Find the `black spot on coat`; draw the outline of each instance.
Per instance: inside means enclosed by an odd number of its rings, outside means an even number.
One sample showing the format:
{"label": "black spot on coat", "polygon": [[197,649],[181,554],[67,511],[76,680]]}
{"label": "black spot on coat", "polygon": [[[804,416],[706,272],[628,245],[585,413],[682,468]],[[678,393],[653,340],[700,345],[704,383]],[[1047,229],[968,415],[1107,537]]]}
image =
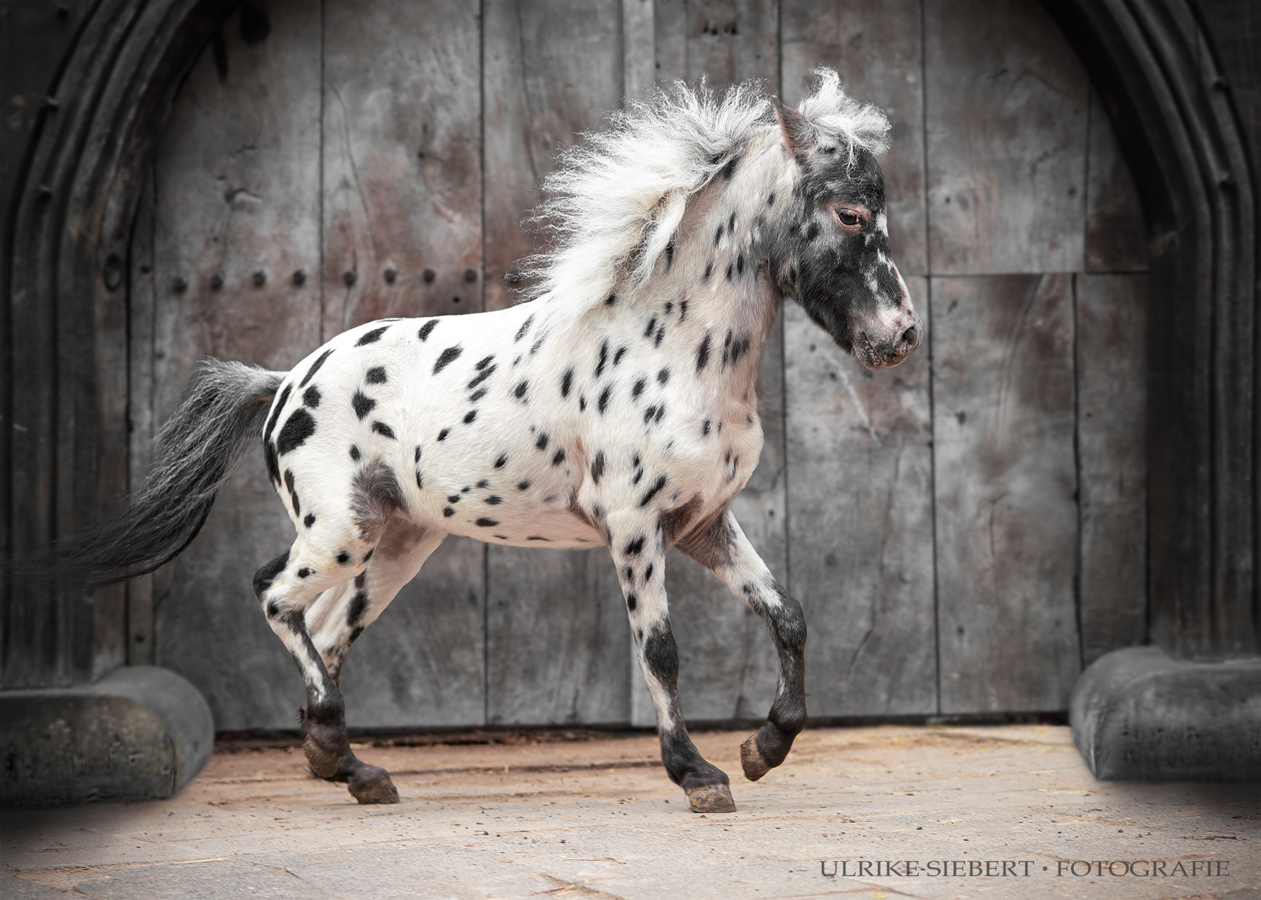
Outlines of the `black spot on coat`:
{"label": "black spot on coat", "polygon": [[358,419],[362,420],[367,414],[373,410],[376,405],[376,400],[364,395],[361,391],[357,391],[352,398],[352,406],[356,414]]}
{"label": "black spot on coat", "polygon": [[302,445],[316,430],[315,420],[305,408],[299,408],[292,413],[281,430],[277,440],[277,448],[280,455],[284,455]]}
{"label": "black spot on coat", "polygon": [[365,380],[367,384],[383,384],[387,382],[386,369],[382,366],[378,366],[367,369]]}
{"label": "black spot on coat", "polygon": [[449,364],[459,358],[463,351],[461,345],[455,345],[442,351],[434,365],[433,372],[434,375],[438,374]]}
{"label": "black spot on coat", "polygon": [[362,335],[354,346],[361,346],[378,341],[384,333],[390,327],[387,325],[367,332]]}
{"label": "black spot on coat", "polygon": [[299,385],[299,388],[305,387],[319,370],[328,358],[334,352],[330,348],[320,355],[311,366]]}
{"label": "black spot on coat", "polygon": [[431,319],[424,324],[419,330],[418,334],[419,340],[423,342],[427,340],[428,337],[438,323],[438,319]]}
{"label": "black spot on coat", "polygon": [[386,424],[380,421],[374,421],[372,427],[372,431],[383,436],[391,439],[395,439],[395,434],[391,428]]}

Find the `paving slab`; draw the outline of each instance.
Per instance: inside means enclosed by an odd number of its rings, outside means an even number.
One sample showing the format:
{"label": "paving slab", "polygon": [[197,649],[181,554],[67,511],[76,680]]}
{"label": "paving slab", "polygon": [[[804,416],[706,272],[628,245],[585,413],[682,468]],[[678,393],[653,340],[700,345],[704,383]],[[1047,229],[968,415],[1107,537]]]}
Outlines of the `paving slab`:
{"label": "paving slab", "polygon": [[695,735],[700,751],[731,774],[738,812],[696,816],[659,764],[656,737],[640,734],[577,741],[408,746],[355,745],[359,757],[391,770],[403,801],[395,806],[359,806],[343,788],[310,778],[300,748],[218,749],[199,778],[171,800],[0,813],[0,895],[17,898],[80,896],[96,898],[528,898],[883,898],[1261,898],[1261,785],[1096,783],[1082,763],[1066,726],[1013,725],[989,727],[903,726],[807,730],[784,765],[754,784],[739,776],[738,747],[745,733],[709,732]]}

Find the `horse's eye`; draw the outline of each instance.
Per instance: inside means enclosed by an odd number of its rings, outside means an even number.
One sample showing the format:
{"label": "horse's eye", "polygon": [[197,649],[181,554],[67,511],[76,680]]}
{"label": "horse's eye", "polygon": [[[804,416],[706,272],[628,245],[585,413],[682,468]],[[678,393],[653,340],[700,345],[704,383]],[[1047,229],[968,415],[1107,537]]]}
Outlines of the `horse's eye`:
{"label": "horse's eye", "polygon": [[840,211],[838,214],[839,219],[844,225],[852,227],[859,225],[860,221],[858,216],[848,211]]}

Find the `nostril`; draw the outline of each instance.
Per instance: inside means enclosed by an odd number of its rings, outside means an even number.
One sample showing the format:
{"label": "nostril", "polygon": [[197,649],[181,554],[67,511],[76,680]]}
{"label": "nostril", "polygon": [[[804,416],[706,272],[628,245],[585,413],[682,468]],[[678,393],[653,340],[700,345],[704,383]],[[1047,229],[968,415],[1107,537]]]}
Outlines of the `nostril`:
{"label": "nostril", "polygon": [[918,340],[918,332],[916,326],[911,326],[903,333],[902,340],[902,344],[913,346],[917,344]]}

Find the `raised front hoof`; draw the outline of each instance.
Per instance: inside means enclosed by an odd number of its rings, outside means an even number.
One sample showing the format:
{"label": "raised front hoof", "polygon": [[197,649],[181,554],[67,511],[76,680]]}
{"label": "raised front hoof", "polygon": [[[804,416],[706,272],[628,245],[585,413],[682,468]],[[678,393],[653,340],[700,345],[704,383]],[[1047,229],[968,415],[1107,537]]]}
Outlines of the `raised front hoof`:
{"label": "raised front hoof", "polygon": [[338,773],[344,758],[349,748],[348,741],[342,742],[334,742],[334,746],[330,747],[317,742],[312,734],[308,733],[304,742],[304,750],[311,772],[317,777],[325,779],[333,779]]}
{"label": "raised front hoof", "polygon": [[691,811],[698,813],[724,813],[735,812],[736,808],[728,784],[715,784],[697,787],[687,791]]}
{"label": "raised front hoof", "polygon": [[349,791],[360,804],[395,804],[400,802],[398,792],[387,771],[379,767],[361,764],[351,775],[347,782]]}
{"label": "raised front hoof", "polygon": [[745,776],[751,781],[757,781],[773,768],[763,757],[757,745],[755,733],[747,738],[741,745],[741,762]]}

